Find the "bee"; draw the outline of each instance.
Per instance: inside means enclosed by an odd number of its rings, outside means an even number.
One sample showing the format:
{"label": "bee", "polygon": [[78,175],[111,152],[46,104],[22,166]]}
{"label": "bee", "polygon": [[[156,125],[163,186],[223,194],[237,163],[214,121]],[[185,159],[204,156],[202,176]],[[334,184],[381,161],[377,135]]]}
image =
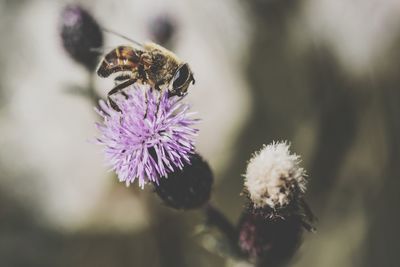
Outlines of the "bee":
{"label": "bee", "polygon": [[129,46],[119,46],[107,53],[100,63],[97,71],[97,75],[104,78],[108,77],[112,74],[116,73],[117,75],[114,80],[118,84],[108,92],[108,98],[112,107],[119,112],[119,108],[111,98],[111,95],[121,92],[123,89],[137,82],[144,84],[148,84],[156,90],[161,91],[167,90],[169,97],[174,96],[178,96],[182,97],[187,94],[188,87],[191,83],[194,84],[195,80],[192,72],[188,64],[179,59],[174,53],[159,45],[151,42],[141,44],[134,42],[139,47]]}

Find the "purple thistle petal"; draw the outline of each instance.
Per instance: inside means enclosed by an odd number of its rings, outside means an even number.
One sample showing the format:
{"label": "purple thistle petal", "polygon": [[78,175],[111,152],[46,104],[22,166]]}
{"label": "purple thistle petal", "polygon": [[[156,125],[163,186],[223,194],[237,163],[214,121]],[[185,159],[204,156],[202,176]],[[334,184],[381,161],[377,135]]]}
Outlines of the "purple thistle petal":
{"label": "purple thistle petal", "polygon": [[106,159],[118,176],[119,181],[124,182],[128,186],[137,179],[140,187],[151,181],[158,184],[160,177],[167,177],[169,173],[182,169],[185,163],[190,163],[189,157],[194,154],[194,138],[199,130],[190,127],[200,120],[191,118],[194,113],[189,112],[190,106],[183,103],[179,97],[169,97],[167,92],[161,93],[145,85],[134,85],[126,90],[127,98],[119,95],[113,99],[122,111],[117,113],[106,101],[100,101],[99,106],[96,111],[103,119],[103,123],[96,123],[96,127],[100,132],[100,136],[96,139],[96,143],[103,145]]}

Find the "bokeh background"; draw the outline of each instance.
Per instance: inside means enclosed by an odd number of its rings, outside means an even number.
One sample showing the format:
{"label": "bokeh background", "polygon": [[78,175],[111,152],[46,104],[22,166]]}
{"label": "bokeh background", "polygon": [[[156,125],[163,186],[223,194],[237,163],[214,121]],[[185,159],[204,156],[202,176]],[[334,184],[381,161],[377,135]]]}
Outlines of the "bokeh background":
{"label": "bokeh background", "polygon": [[[207,250],[195,231],[205,218],[200,211],[178,212],[165,207],[149,189],[141,190],[134,186],[127,188],[108,171],[100,148],[89,141],[96,135],[94,104],[84,97],[72,94],[68,88],[88,86],[88,73],[68,56],[61,44],[59,25],[61,11],[68,4],[81,4],[103,25],[139,41],[153,39],[159,30],[168,37],[166,45],[191,65],[196,77],[196,85],[192,86],[188,99],[202,120],[197,141],[199,151],[209,162],[216,176],[211,201],[235,224],[243,209],[244,199],[240,195],[246,163],[254,151],[274,140],[289,140],[292,144],[292,150],[301,155],[310,178],[307,200],[318,218],[316,234],[305,234],[303,244],[289,266],[299,267],[312,266],[337,267],[398,266],[400,183],[400,90],[400,2],[396,0],[220,0],[188,1],[124,0],[118,1],[90,0],[84,1],[0,0],[0,266],[192,266],[239,266],[234,262]],[[112,85],[112,81],[96,78],[93,83],[98,93],[104,95]],[[105,46],[110,48],[127,41],[106,33]]]}

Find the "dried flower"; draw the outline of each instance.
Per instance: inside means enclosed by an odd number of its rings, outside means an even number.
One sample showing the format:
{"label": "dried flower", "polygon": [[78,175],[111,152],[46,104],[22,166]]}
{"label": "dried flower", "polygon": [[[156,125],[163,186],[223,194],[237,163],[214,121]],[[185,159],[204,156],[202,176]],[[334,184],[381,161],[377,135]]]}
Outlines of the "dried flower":
{"label": "dried flower", "polygon": [[257,263],[257,266],[280,266],[284,263],[290,260],[300,245],[302,240],[302,235],[304,228],[302,217],[296,214],[289,215],[284,218],[280,217],[271,217],[267,218],[261,215],[245,211],[242,215],[238,228],[239,233],[238,238],[238,245],[242,252],[247,256],[250,261]]}
{"label": "dried flower", "polygon": [[137,178],[142,189],[147,182],[159,183],[160,177],[168,177],[168,174],[184,167],[186,163],[190,163],[190,157],[194,153],[194,137],[198,131],[191,126],[198,121],[192,118],[188,105],[181,102],[182,98],[176,97],[168,97],[168,92],[161,93],[145,85],[138,85],[134,84],[122,94],[115,97],[114,101],[122,112],[115,111],[108,102],[100,101],[98,112],[103,117],[103,123],[96,124],[101,133],[98,142],[105,146],[105,155],[112,168],[117,174],[120,181],[124,181],[128,187]]}
{"label": "dried flower", "polygon": [[245,191],[247,191],[249,199],[251,200],[255,208],[261,208],[268,207],[274,209],[287,206],[293,199],[302,197],[306,189],[306,183],[305,170],[299,167],[300,159],[298,155],[289,153],[289,145],[285,142],[272,143],[272,144],[265,146],[258,152],[254,155],[248,164],[245,176]]}
{"label": "dried flower", "polygon": [[207,203],[210,197],[212,182],[213,184],[213,174],[207,162],[203,160],[201,156],[195,153],[190,159],[190,164],[186,163],[182,170],[178,170],[170,174],[167,179],[160,179],[159,184],[155,187],[155,191],[165,204],[176,209],[191,209],[198,208]]}
{"label": "dried flower", "polygon": [[239,234],[238,243],[241,250],[246,256],[258,266],[280,266],[290,260],[301,243],[302,234],[305,229],[311,231],[315,230],[311,224],[314,220],[314,216],[304,199],[304,195],[306,188],[306,178],[305,170],[299,166],[300,159],[298,155],[289,153],[289,145],[285,142],[273,142],[272,144],[265,146],[253,156],[248,165],[245,176],[245,190],[250,201],[249,205],[244,211],[238,227]]}
{"label": "dried flower", "polygon": [[60,26],[62,42],[65,49],[72,58],[84,66],[90,71],[94,70],[97,64],[98,53],[94,50],[101,48],[103,44],[103,35],[100,27],[94,18],[86,10],[79,6],[75,5],[71,5],[64,8],[61,15],[60,22]]}

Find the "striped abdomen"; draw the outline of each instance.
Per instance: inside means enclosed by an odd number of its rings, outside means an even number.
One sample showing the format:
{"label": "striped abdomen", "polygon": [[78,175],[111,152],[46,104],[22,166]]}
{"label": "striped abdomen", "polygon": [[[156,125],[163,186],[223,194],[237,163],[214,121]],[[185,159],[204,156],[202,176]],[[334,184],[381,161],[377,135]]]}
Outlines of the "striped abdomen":
{"label": "striped abdomen", "polygon": [[103,59],[96,73],[101,77],[107,77],[116,72],[123,71],[132,70],[138,67],[140,60],[140,56],[143,52],[128,46],[119,46],[108,53]]}

